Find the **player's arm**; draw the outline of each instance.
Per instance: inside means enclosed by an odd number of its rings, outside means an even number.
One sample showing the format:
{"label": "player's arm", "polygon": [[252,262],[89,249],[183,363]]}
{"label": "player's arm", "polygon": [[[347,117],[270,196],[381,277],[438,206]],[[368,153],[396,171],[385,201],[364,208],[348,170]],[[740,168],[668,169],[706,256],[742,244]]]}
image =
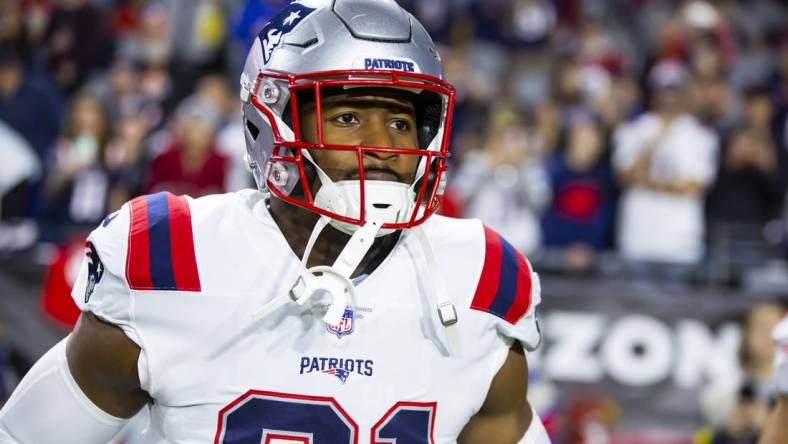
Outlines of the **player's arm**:
{"label": "player's arm", "polygon": [[759,444],[772,444],[785,443],[788,439],[788,314],[781,322],[777,325],[772,333],[776,346],[774,361],[774,366],[773,383],[776,390],[779,394],[776,404],[768,419],[759,439]]}
{"label": "player's arm", "polygon": [[105,444],[121,429],[125,422],[149,401],[147,394],[140,388],[137,365],[140,349],[118,328],[102,321],[90,313],[83,313],[75,329],[67,340],[61,341],[41,358],[22,380],[0,413],[0,443],[41,444]]}
{"label": "player's arm", "polygon": [[517,444],[525,434],[532,420],[532,411],[527,400],[527,365],[524,353],[518,342],[510,350],[504,363],[493,379],[486,398],[480,410],[467,424],[458,438],[458,443],[463,444],[486,442],[492,442],[504,444]]}
{"label": "player's arm", "polygon": [[788,438],[788,394],[784,394],[778,398],[777,403],[770,415],[759,439],[758,444],[778,444],[785,443]]}
{"label": "player's arm", "polygon": [[140,352],[139,346],[129,339],[123,331],[118,327],[103,321],[91,313],[87,312],[82,314],[75,329],[70,338],[66,350],[68,365],[73,376],[79,387],[95,405],[110,415],[123,418],[131,418],[145,405],[152,400],[140,386],[140,380],[138,372],[138,363]]}
{"label": "player's arm", "polygon": [[[541,288],[538,276],[532,269],[526,258],[494,230],[484,227],[485,245],[484,263],[470,308],[490,316],[490,325],[501,338],[508,338],[511,342],[506,359],[493,377],[486,397],[480,409],[466,425],[458,439],[461,444],[483,442],[522,444],[549,444],[550,440],[539,418],[528,403],[527,396],[528,369],[523,347],[530,351],[538,347],[541,337],[536,316],[536,308],[541,300]],[[501,287],[500,282],[509,283]]]}

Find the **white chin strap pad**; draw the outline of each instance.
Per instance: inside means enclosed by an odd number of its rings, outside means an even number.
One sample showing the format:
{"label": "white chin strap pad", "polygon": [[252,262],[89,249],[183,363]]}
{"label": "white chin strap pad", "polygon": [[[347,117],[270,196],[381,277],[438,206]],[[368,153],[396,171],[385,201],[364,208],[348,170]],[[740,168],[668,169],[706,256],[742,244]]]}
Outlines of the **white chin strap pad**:
{"label": "white chin strap pad", "polygon": [[23,379],[11,397],[0,412],[0,439],[1,443],[6,444],[10,435],[11,443],[32,444],[106,444],[119,432],[127,420],[109,415],[93,404],[81,390],[71,374],[66,359],[66,338],[44,355],[32,368]]}
{"label": "white chin strap pad", "polygon": [[301,262],[303,270],[288,294],[283,294],[267,303],[253,314],[252,318],[255,322],[269,315],[290,301],[294,301],[300,305],[305,305],[309,300],[319,303],[328,297],[328,309],[323,319],[328,324],[334,326],[338,325],[346,309],[355,310],[355,296],[354,287],[350,277],[359,265],[373,244],[382,223],[374,219],[368,220],[366,224],[352,234],[351,238],[335,261],[331,266],[318,266],[307,269],[308,258],[319,234],[325,227],[329,220],[326,216],[320,218],[311,235]]}
{"label": "white chin strap pad", "polygon": [[[374,219],[386,223],[401,223],[406,222],[410,219],[415,203],[415,195],[410,185],[393,181],[365,180],[365,217],[367,221]],[[322,185],[315,197],[315,205],[328,211],[344,216],[356,219],[360,217],[361,199],[361,182],[357,180],[348,181],[330,182],[321,179]],[[357,230],[359,226],[332,219],[330,224],[344,233],[351,234]],[[375,235],[378,237],[392,233],[395,230],[385,229],[380,231]]]}

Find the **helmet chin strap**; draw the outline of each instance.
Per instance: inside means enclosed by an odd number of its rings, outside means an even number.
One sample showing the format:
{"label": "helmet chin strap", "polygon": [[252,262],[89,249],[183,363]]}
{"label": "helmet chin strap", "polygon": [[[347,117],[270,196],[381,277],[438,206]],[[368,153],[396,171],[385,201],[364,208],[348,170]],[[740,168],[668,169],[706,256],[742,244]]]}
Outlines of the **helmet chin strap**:
{"label": "helmet chin strap", "polygon": [[[416,206],[415,199],[414,184],[409,185],[394,181],[364,180],[364,208],[365,220],[377,220],[383,223],[400,223],[408,221]],[[362,186],[360,180],[346,180],[335,182],[327,175],[313,159],[308,151],[304,151],[304,156],[314,167],[321,184],[314,201],[316,206],[336,214],[356,219],[361,217],[361,203]],[[352,234],[359,229],[358,225],[337,220],[332,218],[328,222],[335,228],[347,234]],[[379,237],[393,233],[394,229],[380,229],[375,236]]]}
{"label": "helmet chin strap", "polygon": [[435,257],[433,249],[423,226],[414,227],[415,234],[422,249],[428,272],[426,279],[431,287],[427,294],[430,304],[428,312],[428,317],[433,325],[436,338],[445,348],[449,356],[458,357],[462,355],[462,348],[457,324],[459,320],[456,308],[449,296],[441,270]]}
{"label": "helmet chin strap", "polygon": [[328,298],[328,309],[323,318],[325,323],[334,326],[339,324],[347,307],[355,311],[356,300],[354,287],[350,277],[371,247],[383,223],[375,219],[371,219],[362,227],[353,233],[348,243],[331,266],[324,265],[307,268],[308,259],[319,235],[331,220],[323,215],[318,221],[312,231],[301,262],[302,271],[294,284],[288,293],[281,295],[272,300],[251,316],[254,322],[266,317],[287,303],[292,301],[302,306],[311,300],[315,300],[314,305]]}

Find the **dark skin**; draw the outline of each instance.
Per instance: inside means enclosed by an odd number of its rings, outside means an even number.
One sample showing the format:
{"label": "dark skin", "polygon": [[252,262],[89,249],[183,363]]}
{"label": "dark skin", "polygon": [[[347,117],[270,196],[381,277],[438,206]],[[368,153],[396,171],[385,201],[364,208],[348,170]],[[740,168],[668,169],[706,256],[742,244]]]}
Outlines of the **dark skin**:
{"label": "dark skin", "polygon": [[776,404],[764,428],[761,433],[758,444],[777,444],[784,443],[788,433],[788,395],[781,395],[778,399]]}
{"label": "dark skin", "polygon": [[[153,401],[140,387],[137,365],[140,349],[117,327],[103,321],[90,313],[83,313],[68,343],[67,358],[73,376],[86,395],[98,406],[111,415],[128,418]],[[389,96],[376,96],[350,93],[326,99],[323,104],[324,139],[328,143],[414,148],[418,146],[415,112],[409,102]],[[521,347],[515,343],[493,381],[481,409],[466,425],[457,441],[462,444],[483,442],[516,443],[524,434],[532,419],[531,409],[527,401],[527,363]],[[317,215],[272,198],[271,213],[297,257],[303,254],[307,241],[317,219]],[[368,153],[364,160],[367,179],[412,182],[418,160],[416,156]],[[332,180],[356,179],[358,174],[355,152],[315,151],[311,154]],[[328,227],[317,241],[308,265],[332,263],[349,239],[347,235]],[[372,272],[392,250],[399,238],[393,234],[378,239],[357,270],[357,274]],[[305,106],[302,110],[302,127],[305,140],[314,144],[317,140],[314,107]]]}

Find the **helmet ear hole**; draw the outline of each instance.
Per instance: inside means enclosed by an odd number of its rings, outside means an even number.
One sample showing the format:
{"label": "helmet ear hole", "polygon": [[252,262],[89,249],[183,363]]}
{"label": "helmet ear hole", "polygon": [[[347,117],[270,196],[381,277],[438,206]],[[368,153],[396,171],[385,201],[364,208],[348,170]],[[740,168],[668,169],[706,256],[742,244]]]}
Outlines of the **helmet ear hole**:
{"label": "helmet ear hole", "polygon": [[256,141],[258,136],[260,132],[259,128],[250,121],[248,119],[244,122],[246,122],[246,126],[250,134],[255,141]]}

